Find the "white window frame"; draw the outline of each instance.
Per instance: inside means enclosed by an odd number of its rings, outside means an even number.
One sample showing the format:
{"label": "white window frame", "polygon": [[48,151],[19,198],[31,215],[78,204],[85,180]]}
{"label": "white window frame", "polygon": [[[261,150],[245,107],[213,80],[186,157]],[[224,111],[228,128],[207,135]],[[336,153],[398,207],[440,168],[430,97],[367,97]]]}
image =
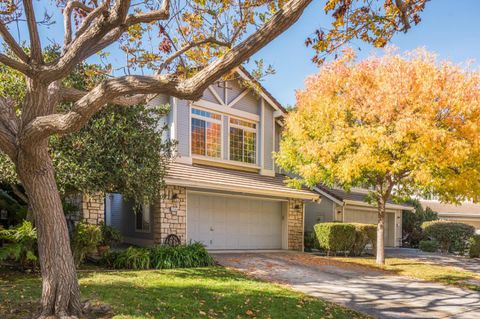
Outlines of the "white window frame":
{"label": "white window frame", "polygon": [[142,219],[142,223],[143,221],[146,208],[148,208],[149,221],[148,224],[148,229],[143,229],[143,224],[141,225],[142,227],[140,228],[139,228],[137,223],[138,221],[138,215],[137,217],[138,211],[135,215],[135,232],[142,233],[149,233],[151,232],[152,216],[151,217],[152,210],[150,204],[146,203],[144,203],[141,207]]}
{"label": "white window frame", "polygon": [[[258,162],[259,137],[258,130],[259,124],[258,122],[233,116],[229,116],[228,121],[228,147],[228,160],[236,163],[240,163],[250,165],[255,165],[255,166],[259,165]],[[255,132],[255,160],[252,164],[244,161],[240,161],[231,159],[230,144],[230,127],[238,128],[246,131]],[[231,123],[231,119],[238,120],[250,123],[255,124],[255,128],[244,126],[239,124],[235,124]],[[242,138],[242,145],[244,145],[244,135]],[[242,156],[243,158],[243,151]]]}
{"label": "white window frame", "polygon": [[[224,158],[224,132],[223,127],[224,115],[218,112],[211,111],[211,110],[196,106],[195,104],[190,107],[189,131],[190,149],[190,153],[192,157],[196,157],[214,159],[216,160]],[[192,120],[193,118],[201,120],[207,122],[218,124],[220,125],[220,130],[221,134],[220,139],[220,157],[207,156],[206,148],[207,144],[205,139],[205,155],[198,154],[194,154],[192,150],[193,146],[192,133]],[[220,117],[220,120],[215,119],[206,117],[193,113],[194,108],[195,109],[221,116]],[[206,133],[205,138],[206,140]]]}

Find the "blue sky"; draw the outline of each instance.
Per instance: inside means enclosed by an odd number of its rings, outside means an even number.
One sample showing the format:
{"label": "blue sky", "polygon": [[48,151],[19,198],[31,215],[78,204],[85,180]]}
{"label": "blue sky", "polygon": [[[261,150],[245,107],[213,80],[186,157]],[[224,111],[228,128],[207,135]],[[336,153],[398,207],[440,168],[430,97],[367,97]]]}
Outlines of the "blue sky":
{"label": "blue sky", "polygon": [[[480,20],[478,16],[480,9],[480,0],[433,0],[428,2],[425,11],[421,14],[422,22],[405,34],[397,34],[391,44],[396,46],[402,51],[412,50],[418,47],[425,47],[429,50],[438,53],[441,59],[450,59],[456,62],[460,62],[470,59],[480,62]],[[310,61],[314,53],[311,48],[306,48],[304,44],[305,39],[319,27],[329,27],[329,18],[324,14],[323,6],[327,0],[314,0],[297,23],[254,56],[249,62],[250,70],[254,60],[263,59],[266,64],[273,64],[277,74],[268,76],[262,83],[283,105],[295,105],[295,90],[303,87],[304,80],[307,76],[318,72],[318,68]],[[52,39],[60,40],[63,35],[63,20],[59,10],[52,10],[58,23],[47,28],[42,26],[41,33],[43,45],[51,43]],[[375,51],[371,46],[356,41],[355,46],[361,46],[360,59]],[[123,65],[124,57],[113,54],[110,58],[113,65]],[[22,40],[28,40],[28,33],[22,28],[19,33]],[[40,1],[34,2],[41,13],[45,4]]]}
{"label": "blue sky", "polygon": [[[396,46],[402,51],[406,51],[421,47],[425,47],[430,51],[436,52],[441,59],[450,59],[458,63],[473,58],[476,62],[480,61],[480,20],[478,16],[480,9],[480,0],[433,0],[428,3],[422,15],[422,22],[405,34],[397,34],[391,43]],[[311,34],[318,27],[328,27],[328,21],[323,12],[322,5],[326,0],[315,0],[296,24],[254,56],[254,59],[264,58],[265,63],[274,65],[277,74],[267,77],[262,84],[283,104],[295,105],[295,90],[303,87],[305,77],[318,72],[318,68],[309,60],[313,55],[313,50],[305,47],[304,42],[307,36]],[[356,42],[363,49],[359,54],[360,58],[374,52],[373,47]]]}

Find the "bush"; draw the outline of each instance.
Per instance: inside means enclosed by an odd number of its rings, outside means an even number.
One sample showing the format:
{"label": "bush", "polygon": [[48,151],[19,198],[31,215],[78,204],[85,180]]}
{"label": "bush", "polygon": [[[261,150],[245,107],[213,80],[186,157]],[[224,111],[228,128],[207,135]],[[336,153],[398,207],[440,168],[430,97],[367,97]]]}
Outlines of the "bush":
{"label": "bush", "polygon": [[442,252],[460,252],[462,255],[465,251],[468,243],[468,239],[475,233],[475,228],[470,225],[462,223],[447,221],[430,221],[422,223],[422,228],[426,236],[437,241]]}
{"label": "bush", "polygon": [[314,225],[315,232],[320,248],[326,250],[328,256],[331,253],[335,254],[338,252],[345,252],[345,254],[350,250],[353,245],[355,241],[355,226],[351,224],[343,223],[334,223],[330,222],[328,223],[322,223]]}
{"label": "bush", "polygon": [[122,236],[119,230],[111,226],[106,225],[103,223],[100,224],[102,238],[100,244],[107,246],[111,246],[122,241]]}
{"label": "bush", "polygon": [[5,230],[0,230],[0,238],[8,242],[5,246],[0,248],[0,261],[10,259],[18,263],[22,269],[31,268],[36,268],[38,259],[37,246],[37,236],[36,229],[33,227],[31,222],[24,220],[21,224],[11,229]]}
{"label": "bush", "polygon": [[93,253],[96,249],[102,239],[101,228],[97,225],[88,224],[83,222],[79,222],[75,227],[72,238],[71,243],[72,247],[72,251],[74,258],[76,266],[79,266],[84,260],[88,253]]}
{"label": "bush", "polygon": [[118,269],[165,269],[180,268],[203,267],[210,266],[214,264],[213,258],[208,253],[204,246],[199,243],[191,243],[193,244],[172,246],[166,245],[160,245],[150,248],[144,248],[130,247],[126,250],[122,252],[109,252],[103,259],[103,263],[108,267]]}
{"label": "bush", "polygon": [[353,244],[350,250],[350,256],[361,256],[365,249],[368,244],[371,244],[374,252],[376,251],[377,226],[378,225],[371,224],[351,223],[355,228],[355,239]]}
{"label": "bush", "polygon": [[423,240],[419,242],[419,248],[421,251],[428,252],[437,252],[439,248],[439,245],[437,241],[433,240]]}
{"label": "bush", "polygon": [[476,258],[480,257],[480,235],[473,235],[469,240],[469,251],[468,251],[470,259],[471,258]]}

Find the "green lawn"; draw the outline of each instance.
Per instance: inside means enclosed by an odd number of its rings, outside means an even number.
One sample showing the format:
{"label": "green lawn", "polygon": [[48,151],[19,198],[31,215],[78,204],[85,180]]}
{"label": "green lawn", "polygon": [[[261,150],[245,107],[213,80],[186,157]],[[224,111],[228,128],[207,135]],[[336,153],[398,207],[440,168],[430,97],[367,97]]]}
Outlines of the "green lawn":
{"label": "green lawn", "polygon": [[383,266],[376,265],[374,257],[331,257],[333,260],[343,262],[370,267],[379,268],[399,275],[450,285],[466,288],[474,290],[480,291],[480,274],[453,267],[438,265],[407,258],[386,258],[386,264]]}
{"label": "green lawn", "polygon": [[[172,270],[132,271],[106,271],[100,270],[79,272],[82,297],[111,305],[116,318],[225,318],[366,318],[368,317],[331,303],[303,295],[281,286],[252,279],[241,274],[219,267]],[[26,275],[7,271],[0,269],[0,318],[23,318],[27,314],[21,312],[14,315],[10,314],[12,309],[29,309],[40,296],[40,279],[34,275]]]}

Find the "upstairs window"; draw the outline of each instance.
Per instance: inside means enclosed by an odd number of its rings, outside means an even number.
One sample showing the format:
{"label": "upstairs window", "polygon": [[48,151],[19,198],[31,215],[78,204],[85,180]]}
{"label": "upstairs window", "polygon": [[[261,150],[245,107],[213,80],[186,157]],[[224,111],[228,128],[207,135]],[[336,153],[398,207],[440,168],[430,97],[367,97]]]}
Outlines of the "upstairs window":
{"label": "upstairs window", "polygon": [[191,142],[192,154],[217,158],[221,158],[221,129],[222,125],[221,122],[222,116],[219,114],[194,108],[192,108],[191,115]]}
{"label": "upstairs window", "polygon": [[234,118],[230,118],[230,129],[229,133],[230,143],[229,147],[230,153],[230,160],[238,161],[246,163],[255,164],[256,162],[256,147],[257,125],[258,124]]}

